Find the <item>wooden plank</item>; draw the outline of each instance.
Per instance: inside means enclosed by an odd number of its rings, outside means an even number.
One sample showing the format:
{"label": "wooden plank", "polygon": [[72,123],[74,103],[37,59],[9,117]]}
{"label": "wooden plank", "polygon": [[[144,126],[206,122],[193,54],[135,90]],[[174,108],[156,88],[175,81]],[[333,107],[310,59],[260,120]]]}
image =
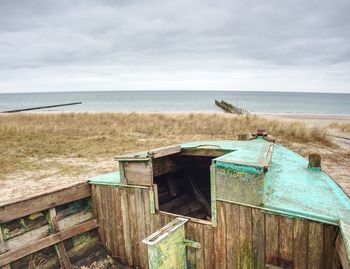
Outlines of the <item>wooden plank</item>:
{"label": "wooden plank", "polygon": [[279,221],[278,216],[271,214],[266,214],[265,217],[265,244],[266,248],[265,259],[267,264],[276,264],[279,254]]}
{"label": "wooden plank", "polygon": [[341,233],[339,233],[336,239],[336,249],[338,253],[341,263],[343,269],[350,269],[349,261],[347,257],[347,253],[344,242],[343,241]]}
{"label": "wooden plank", "polygon": [[239,269],[239,233],[239,206],[234,204],[229,203],[225,203],[226,215],[226,222],[228,225],[226,226],[226,230],[227,242],[226,246],[227,252],[226,250],[227,260],[227,268],[238,269]]}
{"label": "wooden plank", "polygon": [[127,190],[128,200],[129,215],[128,213],[129,220],[131,241],[131,247],[133,258],[133,266],[135,267],[139,267],[141,266],[140,261],[140,242],[138,242],[138,235],[139,233],[137,223],[137,218],[141,217],[137,210],[137,206],[135,196],[137,189],[129,189]]}
{"label": "wooden plank", "polygon": [[323,260],[323,225],[319,223],[311,221],[309,222],[308,231],[308,269],[318,269],[322,268]]}
{"label": "wooden plank", "polygon": [[227,264],[226,263],[226,228],[225,207],[225,203],[223,202],[217,202],[217,213],[218,219],[216,232],[214,234],[214,242],[215,264],[215,268],[218,268],[225,269]]}
{"label": "wooden plank", "polygon": [[279,217],[279,257],[284,261],[288,263],[288,262],[292,262],[293,258],[293,219],[286,217]]}
{"label": "wooden plank", "polygon": [[154,158],[154,159],[166,156],[175,154],[180,152],[181,150],[181,145],[170,145],[172,146],[163,147],[150,150],[149,153],[150,157]]}
{"label": "wooden plank", "polygon": [[[73,267],[70,261],[63,242],[60,242],[55,245],[55,248],[59,259],[60,265],[61,263],[62,268],[68,269],[72,269]],[[60,231],[58,224],[56,212],[56,210],[55,208],[51,208],[49,211],[49,215],[50,225],[52,233],[56,233]]]}
{"label": "wooden plank", "polygon": [[115,215],[114,227],[116,231],[115,240],[116,240],[114,257],[116,257],[120,260],[125,263],[126,259],[124,244],[123,226],[121,207],[121,200],[120,202],[121,197],[120,188],[113,188],[113,208],[110,210],[114,210]]}
{"label": "wooden plank", "polygon": [[263,213],[258,209],[252,209],[252,236],[253,256],[253,260],[254,268],[257,269],[264,269],[265,265],[265,218]]}
{"label": "wooden plank", "polygon": [[94,212],[96,212],[96,214],[95,216],[98,220],[99,226],[98,231],[99,237],[102,243],[105,243],[105,239],[104,228],[105,217],[103,216],[102,205],[101,197],[100,192],[103,187],[104,186],[98,185],[92,185],[92,198],[91,196],[92,207],[94,208]]}
{"label": "wooden plank", "polygon": [[[187,255],[187,259],[189,266],[189,268],[196,268],[196,250],[193,248],[186,247]],[[195,240],[195,229],[194,224],[190,221],[188,221],[185,225],[185,231],[186,239]]]}
{"label": "wooden plank", "polygon": [[204,249],[203,247],[204,255],[205,267],[206,269],[210,269],[214,268],[215,264],[214,247],[214,228],[210,225],[203,225],[204,235]]}
{"label": "wooden plank", "polygon": [[332,268],[333,258],[333,253],[336,235],[336,233],[337,227],[332,225],[326,225],[325,223],[324,228],[324,235],[323,254],[323,268],[325,269]]}
{"label": "wooden plank", "polygon": [[212,149],[201,148],[187,148],[183,149],[182,149],[179,155],[188,156],[203,156],[218,157],[228,153],[232,151],[228,150],[211,148]]}
{"label": "wooden plank", "polygon": [[132,246],[131,235],[131,231],[129,219],[128,214],[129,214],[128,201],[128,197],[127,188],[122,188],[120,189],[121,195],[121,205],[122,217],[123,225],[124,243],[124,247],[128,266],[132,266],[133,264]]}
{"label": "wooden plank", "polygon": [[[43,238],[49,235],[49,225],[46,225],[22,234],[11,239],[5,241],[5,243],[7,250],[15,250],[23,247],[32,242]],[[58,220],[58,224],[59,230],[64,230],[89,220],[92,218],[92,214],[89,212],[79,212],[79,213],[72,215],[60,220]]]}
{"label": "wooden plank", "polygon": [[308,239],[308,221],[304,220],[293,219],[293,260],[294,268],[297,269],[307,269],[308,263],[308,252],[307,248],[308,244],[307,245]]}
{"label": "wooden plank", "polygon": [[241,206],[239,207],[240,215],[240,221],[239,230],[240,232],[239,237],[239,241],[240,265],[240,269],[248,269],[253,268],[252,245],[252,223],[251,225],[252,213],[251,208],[245,206]]}
{"label": "wooden plank", "polygon": [[151,186],[153,182],[153,175],[152,166],[149,161],[137,161],[133,162],[121,162],[123,167],[125,181],[129,184],[136,185],[142,185]]}
{"label": "wooden plank", "polygon": [[0,223],[3,223],[19,218],[57,206],[88,197],[92,194],[88,183],[82,183],[77,185],[76,185],[69,188],[63,189],[50,193],[27,200],[22,201],[12,204],[5,205],[0,208]]}
{"label": "wooden plank", "polygon": [[107,249],[111,252],[109,253],[114,253],[114,246],[115,238],[113,233],[115,224],[114,225],[113,215],[114,209],[112,193],[113,189],[110,187],[107,187],[106,185],[103,197],[103,205],[105,212],[104,214],[107,218],[107,225],[105,226],[106,234],[106,243]]}
{"label": "wooden plank", "polygon": [[142,240],[146,238],[146,229],[145,224],[146,226],[145,219],[146,221],[145,214],[145,205],[142,194],[143,192],[147,192],[148,194],[148,189],[135,189],[135,206],[138,213],[138,217],[136,218],[137,222],[138,238],[136,243],[137,243],[139,247],[140,263],[140,267],[143,268],[148,268],[147,247],[146,245],[142,243]]}
{"label": "wooden plank", "polygon": [[201,244],[201,248],[195,249],[196,255],[196,269],[204,269],[205,267],[204,254],[205,244],[203,236],[204,236],[203,225],[196,223],[194,223],[194,230],[195,228],[194,235],[194,239],[195,241],[200,243]]}
{"label": "wooden plank", "polygon": [[3,236],[2,227],[0,223],[0,254],[1,254],[7,251],[6,248]]}
{"label": "wooden plank", "polygon": [[2,266],[10,263],[21,258],[45,248],[53,245],[59,242],[61,242],[74,236],[88,231],[98,227],[97,219],[95,219],[62,231],[39,240],[31,243],[19,249],[10,251],[0,255],[0,266]]}

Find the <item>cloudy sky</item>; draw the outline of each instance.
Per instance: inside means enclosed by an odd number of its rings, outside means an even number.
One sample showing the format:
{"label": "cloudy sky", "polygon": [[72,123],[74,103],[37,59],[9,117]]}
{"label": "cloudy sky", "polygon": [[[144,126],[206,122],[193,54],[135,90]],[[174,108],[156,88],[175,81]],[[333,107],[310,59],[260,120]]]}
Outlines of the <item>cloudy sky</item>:
{"label": "cloudy sky", "polygon": [[350,0],[328,0],[260,0],[230,1],[178,0],[174,1],[132,0],[90,0],[59,0],[55,1],[41,0],[0,0],[0,92],[99,90],[259,90],[285,91],[350,92]]}

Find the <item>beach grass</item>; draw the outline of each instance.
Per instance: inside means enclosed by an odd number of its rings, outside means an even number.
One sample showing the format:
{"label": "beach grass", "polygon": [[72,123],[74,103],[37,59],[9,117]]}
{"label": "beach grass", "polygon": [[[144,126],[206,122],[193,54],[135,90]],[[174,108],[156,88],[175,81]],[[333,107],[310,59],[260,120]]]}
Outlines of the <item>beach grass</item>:
{"label": "beach grass", "polygon": [[341,123],[335,122],[331,124],[327,127],[331,128],[336,129],[342,132],[350,134],[350,123]]}
{"label": "beach grass", "polygon": [[333,146],[323,130],[308,126],[300,122],[290,122],[268,119],[254,115],[245,115],[239,116],[227,114],[211,113],[184,113],[180,114],[140,113],[20,113],[14,114],[1,115],[0,120],[0,179],[12,173],[20,171],[37,171],[57,168],[60,172],[73,175],[81,173],[88,168],[82,165],[73,164],[70,160],[79,158],[92,160],[101,158],[110,159],[119,154],[194,140],[215,139],[236,139],[239,133],[253,132],[258,128],[267,128],[269,133],[277,138],[278,142],[287,146],[293,143],[317,143],[326,146]]}

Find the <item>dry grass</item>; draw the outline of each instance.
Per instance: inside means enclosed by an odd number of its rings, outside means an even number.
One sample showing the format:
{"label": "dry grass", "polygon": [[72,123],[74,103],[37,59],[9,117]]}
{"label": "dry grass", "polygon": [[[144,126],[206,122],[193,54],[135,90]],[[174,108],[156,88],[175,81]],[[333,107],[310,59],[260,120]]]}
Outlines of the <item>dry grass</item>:
{"label": "dry grass", "polygon": [[54,160],[58,158],[75,159],[79,158],[86,159],[111,158],[115,155],[127,152],[178,143],[191,140],[216,139],[235,139],[239,133],[254,132],[256,128],[263,127],[267,128],[271,134],[278,138],[280,143],[287,145],[294,143],[305,143],[312,142],[328,146],[332,145],[322,131],[314,127],[309,127],[299,122],[286,122],[271,120],[256,116],[236,116],[224,114],[148,114],[126,113],[76,113],[54,114],[24,114],[4,115],[0,116],[0,178],[18,171],[39,171],[45,169],[56,169],[63,173],[75,175],[84,172],[85,166],[74,165],[68,161],[63,163]]}
{"label": "dry grass", "polygon": [[336,129],[342,132],[349,133],[350,133],[350,123],[338,123],[336,122],[331,124],[327,127],[331,128]]}

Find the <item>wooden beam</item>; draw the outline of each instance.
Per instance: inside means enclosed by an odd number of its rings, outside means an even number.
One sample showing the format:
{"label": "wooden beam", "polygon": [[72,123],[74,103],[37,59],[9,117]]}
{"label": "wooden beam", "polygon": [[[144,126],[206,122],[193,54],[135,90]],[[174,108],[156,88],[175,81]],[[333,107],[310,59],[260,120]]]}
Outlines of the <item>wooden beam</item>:
{"label": "wooden beam", "polygon": [[[55,249],[61,265],[63,269],[73,269],[73,267],[70,261],[63,242],[60,242],[55,245]],[[49,221],[51,229],[53,233],[56,233],[60,231],[57,218],[56,212],[55,208],[51,208],[49,211]]]}
{"label": "wooden beam", "polygon": [[9,264],[14,261],[33,253],[68,239],[74,236],[88,231],[97,228],[98,224],[96,219],[80,224],[74,227],[49,236],[29,244],[19,249],[10,251],[0,255],[0,266],[4,265]]}
{"label": "wooden beam", "polygon": [[17,202],[12,204],[8,204],[0,207],[0,223],[3,223],[19,218],[38,212],[54,207],[91,196],[91,191],[90,187],[88,183],[84,182],[85,183],[78,184],[69,188],[65,188],[51,193],[49,193],[26,200]]}
{"label": "wooden beam", "polygon": [[148,153],[149,156],[155,159],[156,158],[164,157],[165,156],[172,155],[180,152],[181,150],[181,146],[179,145],[171,145],[173,146],[164,147],[150,150]]}

